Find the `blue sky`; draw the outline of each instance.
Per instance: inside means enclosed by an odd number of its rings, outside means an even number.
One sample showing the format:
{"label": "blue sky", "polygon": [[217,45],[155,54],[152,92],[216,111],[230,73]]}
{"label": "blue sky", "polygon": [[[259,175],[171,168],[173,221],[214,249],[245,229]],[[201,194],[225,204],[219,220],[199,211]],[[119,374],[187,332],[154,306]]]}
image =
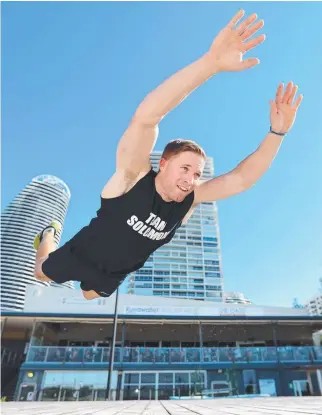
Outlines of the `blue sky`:
{"label": "blue sky", "polygon": [[321,212],[322,140],[321,116],[322,112],[322,78],[321,33],[322,4],[318,2],[239,2],[171,3],[36,2],[32,3],[2,3],[2,209],[37,174],[53,174],[64,180],[71,189],[72,196],[61,243],[66,242],[95,215],[100,203],[100,191],[115,169],[115,153],[118,141],[141,100],[162,81],[206,52],[216,34],[241,7],[249,14],[255,12],[266,21],[263,32],[267,37],[265,43],[246,55],[261,59],[261,65],[245,72],[220,74],[201,87],[162,121],[156,150],[161,150],[169,140],[179,137],[196,140],[215,161],[215,170],[218,175],[230,170],[258,147],[269,128],[269,99],[275,98],[277,83],[292,80],[297,83],[304,98],[293,130],[286,138],[272,167],[256,186],[244,193],[218,203],[225,290],[241,290],[256,304],[290,306],[294,297],[303,302],[318,290],[318,279],[322,274]]}

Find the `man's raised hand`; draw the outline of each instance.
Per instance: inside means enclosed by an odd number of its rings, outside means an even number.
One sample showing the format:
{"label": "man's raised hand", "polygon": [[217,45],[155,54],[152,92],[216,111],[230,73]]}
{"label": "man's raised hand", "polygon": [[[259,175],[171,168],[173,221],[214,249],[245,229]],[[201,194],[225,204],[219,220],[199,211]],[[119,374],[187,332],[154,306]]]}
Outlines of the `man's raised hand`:
{"label": "man's raised hand", "polygon": [[264,26],[264,21],[262,20],[257,21],[257,15],[253,14],[240,23],[239,23],[245,13],[242,9],[236,14],[225,28],[221,30],[214,40],[206,56],[209,62],[213,67],[215,72],[228,71],[239,71],[253,67],[259,63],[259,59],[255,58],[250,58],[243,60],[243,55],[250,50],[262,43],[265,39],[265,35],[261,35],[250,40],[250,37]]}
{"label": "man's raised hand", "polygon": [[271,112],[270,110],[270,117],[271,127],[273,131],[280,133],[286,133],[290,130],[294,123],[296,116],[298,108],[299,108],[303,98],[303,95],[301,94],[297,96],[295,101],[295,97],[298,90],[298,86],[293,84],[293,82],[289,82],[284,92],[284,85],[282,82],[277,88],[275,101],[270,99]]}

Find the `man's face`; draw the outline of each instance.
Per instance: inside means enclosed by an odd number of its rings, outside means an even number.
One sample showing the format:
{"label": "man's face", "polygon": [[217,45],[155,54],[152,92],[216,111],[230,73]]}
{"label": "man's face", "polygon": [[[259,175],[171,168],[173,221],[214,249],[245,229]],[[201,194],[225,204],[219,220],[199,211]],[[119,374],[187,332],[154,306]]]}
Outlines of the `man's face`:
{"label": "man's face", "polygon": [[167,160],[163,158],[160,162],[160,179],[162,186],[162,188],[167,198],[173,201],[179,202],[183,201],[185,197],[195,189],[202,174],[205,164],[205,159],[200,155],[196,153],[188,151],[185,151],[171,157]]}

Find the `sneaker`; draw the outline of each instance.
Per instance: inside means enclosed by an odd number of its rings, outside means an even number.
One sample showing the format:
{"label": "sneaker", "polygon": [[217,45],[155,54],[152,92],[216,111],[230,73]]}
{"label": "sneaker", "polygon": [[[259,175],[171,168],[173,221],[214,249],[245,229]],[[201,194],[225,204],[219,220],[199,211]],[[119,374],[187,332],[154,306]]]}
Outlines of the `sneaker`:
{"label": "sneaker", "polygon": [[42,240],[44,231],[48,230],[49,229],[53,229],[54,231],[54,236],[56,236],[56,233],[60,231],[62,226],[60,222],[58,221],[53,221],[40,232],[37,234],[34,240],[34,244],[33,245],[35,250],[38,250],[38,248]]}

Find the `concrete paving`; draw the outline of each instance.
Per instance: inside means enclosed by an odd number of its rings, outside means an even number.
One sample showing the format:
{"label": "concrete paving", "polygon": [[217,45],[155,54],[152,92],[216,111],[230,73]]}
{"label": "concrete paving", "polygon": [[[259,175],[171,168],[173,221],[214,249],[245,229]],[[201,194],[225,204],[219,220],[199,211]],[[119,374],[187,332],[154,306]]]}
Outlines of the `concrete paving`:
{"label": "concrete paving", "polygon": [[276,398],[248,398],[205,400],[152,401],[128,401],[94,402],[87,401],[83,402],[10,402],[1,404],[1,413],[4,415],[15,415],[19,414],[28,415],[297,415],[301,414],[310,415],[322,415],[322,397],[280,397]]}

